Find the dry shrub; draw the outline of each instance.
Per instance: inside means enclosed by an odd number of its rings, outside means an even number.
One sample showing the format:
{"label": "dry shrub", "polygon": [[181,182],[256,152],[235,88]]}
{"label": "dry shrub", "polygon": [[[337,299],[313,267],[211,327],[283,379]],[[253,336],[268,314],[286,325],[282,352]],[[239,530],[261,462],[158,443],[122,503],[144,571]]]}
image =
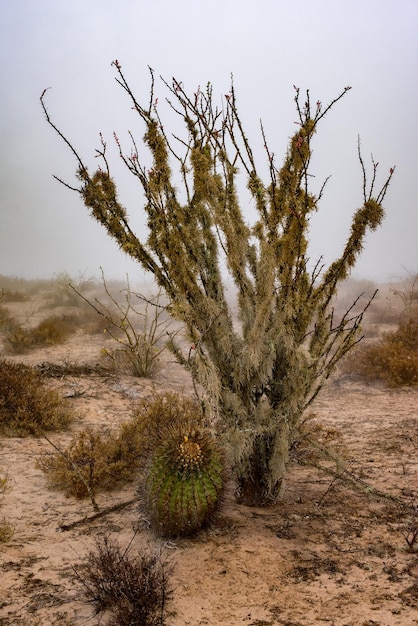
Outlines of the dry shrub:
{"label": "dry shrub", "polygon": [[175,427],[176,424],[187,422],[202,424],[203,420],[203,416],[201,407],[196,401],[186,396],[173,392],[167,392],[160,395],[156,395],[148,399],[144,399],[136,404],[133,410],[133,418],[136,424],[136,429],[140,434],[142,442],[142,454],[148,458],[164,441],[164,434],[168,428]]}
{"label": "dry shrub", "polygon": [[[161,288],[156,296],[147,298],[141,294],[133,293],[127,276],[127,287],[121,291],[123,298],[118,298],[111,293],[102,271],[102,283],[108,301],[105,305],[96,297],[93,302],[84,296],[73,286],[74,292],[100,316],[105,323],[104,331],[120,346],[115,349],[102,349],[102,364],[112,372],[126,374],[138,377],[150,377],[156,373],[160,366],[160,356],[164,350],[167,337],[167,330],[171,322],[170,318],[167,313]],[[138,308],[138,301],[144,306]]]}
{"label": "dry shrub", "polygon": [[20,436],[33,435],[37,436],[48,430],[57,430],[67,427],[74,417],[74,413],[60,396],[58,392],[47,387],[40,374],[33,367],[20,363],[15,363],[2,359],[0,363],[0,432],[5,435]]}
{"label": "dry shrub", "polygon": [[21,277],[0,275],[0,287],[6,294],[11,293],[22,293],[27,297],[44,292],[49,286],[52,280],[48,279],[27,279]]}
{"label": "dry shrub", "polygon": [[157,348],[149,343],[145,337],[138,337],[135,345],[131,350],[130,346],[120,349],[112,349],[102,348],[100,364],[110,373],[115,374],[129,375],[140,378],[148,377],[150,378],[158,372],[160,365],[159,357],[162,351],[162,348]]}
{"label": "dry shrub", "polygon": [[78,317],[73,315],[63,315],[59,316],[50,316],[41,321],[35,328],[26,328],[20,325],[16,324],[8,330],[5,337],[7,346],[10,353],[17,354],[22,354],[32,349],[44,346],[61,344],[72,334],[78,329]]}
{"label": "dry shrub", "polygon": [[396,330],[384,333],[382,339],[372,344],[360,347],[344,365],[344,371],[358,374],[368,381],[379,380],[392,387],[418,384],[418,321],[411,320],[400,324]]}
{"label": "dry shrub", "polygon": [[161,444],[164,430],[170,425],[179,423],[186,419],[201,419],[199,404],[189,398],[173,393],[167,393],[149,400],[143,400],[134,408],[132,418],[121,424],[119,428],[103,430],[88,428],[75,435],[66,450],[44,453],[38,461],[38,466],[45,473],[49,487],[63,490],[66,494],[81,498],[90,497],[99,490],[110,490],[121,484],[129,482],[135,479],[140,468],[144,466],[151,453]]}
{"label": "dry shrub", "polygon": [[373,303],[371,306],[366,320],[371,324],[378,325],[397,325],[402,316],[402,312],[399,305],[395,302],[385,301],[387,302]]}
{"label": "dry shrub", "polygon": [[[47,292],[48,307],[52,308],[61,306],[72,307],[79,307],[84,305],[77,292],[78,291],[83,292],[94,289],[96,284],[93,278],[85,278],[84,274],[80,274],[77,278],[70,277],[72,276],[66,272],[62,272],[55,275],[53,280],[50,281]],[[75,286],[77,290],[76,292],[74,288]]]}
{"label": "dry shrub", "polygon": [[5,543],[11,539],[14,533],[14,530],[13,526],[6,520],[4,519],[0,521],[0,543]]}
{"label": "dry shrub", "polygon": [[110,490],[123,483],[132,481],[135,477],[139,463],[141,443],[139,433],[136,427],[136,421],[123,423],[117,431],[87,428],[74,437],[66,450],[46,453],[42,455],[38,461],[38,466],[45,473],[49,487],[63,490],[66,494],[81,498],[88,497],[100,490]]}
{"label": "dry shrub", "polygon": [[95,552],[90,552],[84,565],[76,574],[78,579],[82,586],[85,599],[94,605],[96,613],[105,613],[111,615],[107,626],[164,626],[166,622],[166,603],[171,599],[172,591],[169,582],[171,568],[160,554],[139,554],[135,556],[130,556],[127,549],[122,550],[117,543],[112,541],[106,536],[97,540]]}
{"label": "dry shrub", "polygon": [[107,332],[108,324],[106,319],[103,317],[98,315],[92,310],[86,306],[82,313],[79,316],[79,328],[84,332],[88,334],[94,335],[101,334],[107,338],[111,338],[106,334]]}

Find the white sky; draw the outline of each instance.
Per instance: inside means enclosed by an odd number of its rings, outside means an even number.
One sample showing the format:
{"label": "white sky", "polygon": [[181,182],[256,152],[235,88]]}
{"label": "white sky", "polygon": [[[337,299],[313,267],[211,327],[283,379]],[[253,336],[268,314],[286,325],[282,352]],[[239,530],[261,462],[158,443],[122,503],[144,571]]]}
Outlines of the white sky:
{"label": "white sky", "polygon": [[[143,132],[116,80],[111,60],[118,59],[139,100],[148,103],[149,65],[169,81],[173,75],[192,91],[210,81],[219,97],[227,92],[232,72],[241,115],[251,142],[260,146],[259,122],[262,118],[270,146],[280,164],[296,120],[293,84],[310,91],[313,103],[320,99],[325,105],[348,84],[353,88],[323,121],[314,143],[313,171],[319,184],[328,174],[332,176],[320,209],[311,226],[311,257],[323,256],[328,263],[339,254],[348,234],[351,216],[362,200],[362,176],[357,157],[357,135],[361,136],[364,157],[367,161],[371,151],[379,167],[382,182],[392,164],[398,167],[385,202],[386,218],[383,226],[369,236],[354,275],[375,280],[387,280],[418,269],[418,208],[416,187],[418,174],[418,4],[417,0],[214,0],[209,3],[195,0],[0,0],[0,44],[1,62],[0,123],[0,274],[30,277],[49,277],[64,270],[71,274],[98,275],[100,265],[108,278],[140,275],[140,269],[128,260],[90,216],[78,197],[52,179],[52,173],[72,182],[76,163],[44,119],[38,97],[48,86],[47,105],[51,116],[91,166],[101,130],[111,146],[113,130],[124,140],[132,129],[139,143]],[[134,182],[122,176],[121,196],[136,224],[141,225],[141,197]],[[161,84],[157,84],[157,95],[163,100],[165,94]],[[117,156],[115,174],[119,173]]]}

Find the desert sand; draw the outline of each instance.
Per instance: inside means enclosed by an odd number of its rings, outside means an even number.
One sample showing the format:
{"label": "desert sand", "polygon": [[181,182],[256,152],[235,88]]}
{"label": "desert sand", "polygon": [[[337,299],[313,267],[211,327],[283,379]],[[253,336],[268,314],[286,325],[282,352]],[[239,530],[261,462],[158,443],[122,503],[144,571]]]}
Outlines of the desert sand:
{"label": "desert sand", "polygon": [[[108,534],[123,547],[132,541],[131,552],[140,551],[145,547],[160,549],[172,564],[173,599],[167,608],[172,612],[167,621],[168,626],[309,626],[320,623],[335,626],[412,626],[418,623],[418,545],[409,550],[406,538],[418,520],[418,388],[389,389],[379,384],[366,384],[356,377],[337,373],[315,402],[309,428],[319,438],[330,442],[344,461],[339,464],[321,457],[312,456],[303,444],[294,448],[283,495],[279,504],[265,508],[250,508],[234,502],[232,485],[213,524],[194,538],[166,541],[154,536],[135,503],[99,518],[65,530],[61,527],[94,514],[89,501],[67,498],[58,491],[47,490],[44,473],[36,466],[36,458],[51,447],[44,438],[1,438],[1,468],[9,475],[11,490],[2,498],[0,515],[14,526],[14,536],[5,544],[0,544],[1,571],[0,626],[96,625],[106,623],[83,598],[74,570],[94,547],[96,538]],[[50,434],[51,440],[64,449],[76,431],[88,425],[114,426],[130,416],[134,401],[168,389],[192,395],[194,389],[187,374],[167,355],[160,370],[152,380],[114,375],[48,378],[48,384],[58,389],[81,415],[68,431]],[[97,363],[104,337],[87,335],[81,329],[62,346],[38,349],[24,355],[6,357],[23,363]],[[117,490],[96,495],[100,509],[135,499],[135,482]]]}

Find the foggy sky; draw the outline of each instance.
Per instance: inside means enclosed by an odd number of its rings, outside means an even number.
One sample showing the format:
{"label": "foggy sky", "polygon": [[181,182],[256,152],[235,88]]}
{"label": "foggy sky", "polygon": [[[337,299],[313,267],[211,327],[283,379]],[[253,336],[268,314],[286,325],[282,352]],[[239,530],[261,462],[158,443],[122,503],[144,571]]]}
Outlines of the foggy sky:
{"label": "foggy sky", "polygon": [[[314,185],[331,175],[319,212],[312,220],[310,256],[330,262],[339,254],[348,234],[351,216],[362,200],[362,176],[357,157],[357,138],[360,134],[366,164],[371,153],[378,163],[381,183],[394,164],[397,170],[385,201],[386,217],[383,226],[369,236],[353,276],[383,281],[401,276],[407,271],[418,271],[418,207],[416,190],[418,173],[418,38],[418,3],[414,0],[292,0],[214,0],[209,3],[196,0],[87,0],[0,0],[1,99],[0,103],[0,274],[28,277],[50,277],[65,270],[72,275],[98,275],[101,265],[107,277],[138,276],[141,272],[107,236],[102,227],[90,218],[79,197],[55,181],[52,174],[74,183],[75,160],[45,121],[38,98],[46,87],[48,112],[91,167],[97,165],[94,156],[101,131],[113,152],[116,174],[120,165],[111,135],[116,131],[130,153],[127,131],[132,129],[139,144],[144,131],[115,79],[111,61],[118,59],[140,102],[149,103],[149,66],[169,81],[173,75],[191,92],[211,81],[217,99],[228,92],[232,73],[239,107],[251,144],[260,145],[259,122],[261,117],[271,148],[280,164],[285,154],[288,138],[295,132],[294,83],[303,91],[309,87],[312,101],[330,102],[347,84],[353,88],[323,121],[313,145]],[[121,199],[138,228],[144,234],[139,188],[122,173]],[[164,86],[157,82],[156,95],[165,100]]]}

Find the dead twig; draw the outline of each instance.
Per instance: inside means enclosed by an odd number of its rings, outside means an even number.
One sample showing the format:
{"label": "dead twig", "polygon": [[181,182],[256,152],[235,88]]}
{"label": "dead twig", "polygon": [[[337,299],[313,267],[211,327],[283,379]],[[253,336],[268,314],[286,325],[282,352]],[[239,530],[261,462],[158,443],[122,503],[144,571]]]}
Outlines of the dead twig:
{"label": "dead twig", "polygon": [[[332,469],[310,461],[299,460],[298,463],[305,466],[312,467],[321,471],[334,477],[333,481],[327,491],[339,480],[344,484],[356,488],[362,492],[380,499],[389,500],[405,508],[414,510],[414,506],[405,502],[402,498],[376,488],[371,485],[347,469],[339,472]],[[320,501],[322,501],[325,495],[324,493]]]}
{"label": "dead twig", "polygon": [[62,524],[57,528],[57,532],[61,532],[70,530],[76,527],[89,523],[107,515],[108,514],[118,511],[138,501],[140,497],[136,497],[132,499],[121,503],[110,506],[97,512],[93,515],[84,517],[68,524]]}

